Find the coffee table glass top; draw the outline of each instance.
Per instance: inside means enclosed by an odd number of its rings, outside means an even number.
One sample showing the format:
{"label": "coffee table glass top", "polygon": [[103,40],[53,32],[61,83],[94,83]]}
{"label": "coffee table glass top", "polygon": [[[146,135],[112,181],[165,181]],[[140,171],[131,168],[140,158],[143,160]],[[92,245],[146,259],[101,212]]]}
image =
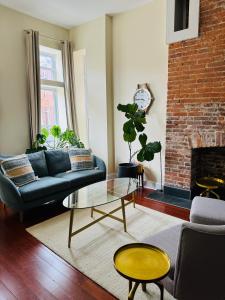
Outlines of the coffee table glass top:
{"label": "coffee table glass top", "polygon": [[120,199],[134,192],[137,188],[137,180],[133,178],[115,178],[117,179],[107,180],[103,181],[92,184],[73,192],[63,201],[63,205],[68,208],[81,209],[94,207],[106,204]]}
{"label": "coffee table glass top", "polygon": [[140,243],[136,243],[123,246],[117,250],[114,256],[114,265],[116,270],[124,277],[130,280],[138,281],[145,282],[143,281],[149,282],[158,280],[166,276],[170,269],[170,260],[167,254],[162,250],[154,246],[148,244]]}

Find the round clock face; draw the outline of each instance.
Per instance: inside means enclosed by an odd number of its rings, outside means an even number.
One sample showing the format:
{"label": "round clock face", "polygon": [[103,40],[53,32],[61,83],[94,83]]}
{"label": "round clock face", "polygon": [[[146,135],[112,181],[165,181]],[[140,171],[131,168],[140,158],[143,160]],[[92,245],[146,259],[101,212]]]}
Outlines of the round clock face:
{"label": "round clock face", "polygon": [[141,88],[137,90],[134,95],[134,102],[138,105],[138,109],[141,110],[148,110],[146,109],[150,106],[152,99],[150,92],[146,89],[145,88]]}

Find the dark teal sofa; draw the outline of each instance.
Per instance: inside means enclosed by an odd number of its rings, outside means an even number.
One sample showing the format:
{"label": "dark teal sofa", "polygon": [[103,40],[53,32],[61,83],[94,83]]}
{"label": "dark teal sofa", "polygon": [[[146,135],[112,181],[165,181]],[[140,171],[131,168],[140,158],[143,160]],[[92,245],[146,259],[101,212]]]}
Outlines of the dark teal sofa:
{"label": "dark teal sofa", "polygon": [[[31,208],[37,207],[52,201],[61,201],[72,192],[87,185],[100,181],[105,180],[106,176],[106,167],[104,161],[93,155],[94,165],[94,169],[70,172],[71,166],[68,153],[62,150],[51,150],[49,151],[42,151],[30,154],[27,154],[36,176],[38,176],[39,180],[33,182],[25,185],[19,188],[17,188],[11,180],[9,180],[0,170],[0,199],[7,206],[19,211],[22,212]],[[0,156],[0,160],[4,159],[4,156]]]}

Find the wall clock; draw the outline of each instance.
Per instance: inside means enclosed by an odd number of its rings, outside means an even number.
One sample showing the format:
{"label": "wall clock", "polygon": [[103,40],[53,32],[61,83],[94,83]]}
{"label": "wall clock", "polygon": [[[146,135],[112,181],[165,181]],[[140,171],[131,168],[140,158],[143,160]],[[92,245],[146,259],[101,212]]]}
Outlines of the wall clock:
{"label": "wall clock", "polygon": [[145,83],[147,84],[138,84],[137,90],[136,91],[134,95],[134,102],[138,105],[138,109],[143,111],[147,112],[151,105],[153,101],[153,97],[151,92],[149,84]]}

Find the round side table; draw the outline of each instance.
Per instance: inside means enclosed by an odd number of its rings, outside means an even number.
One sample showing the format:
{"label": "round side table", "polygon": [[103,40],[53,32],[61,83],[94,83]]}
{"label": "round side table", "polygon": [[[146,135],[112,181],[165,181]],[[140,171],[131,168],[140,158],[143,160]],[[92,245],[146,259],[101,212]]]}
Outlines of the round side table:
{"label": "round side table", "polygon": [[202,196],[210,197],[210,194],[213,194],[218,199],[220,199],[220,196],[213,190],[220,188],[218,187],[223,187],[225,186],[225,182],[223,179],[212,177],[203,177],[196,180],[197,187],[198,186],[205,189],[200,195],[200,196],[204,197]]}
{"label": "round side table", "polygon": [[146,292],[146,283],[154,283],[159,287],[160,291],[160,299],[163,300],[164,289],[163,285],[158,282],[168,275],[170,268],[170,260],[167,254],[162,250],[154,246],[148,244],[140,243],[133,243],[123,246],[116,251],[114,255],[114,266],[117,272],[123,277],[129,280],[129,290],[128,299],[134,299],[134,296],[139,284],[142,284],[142,290]]}

